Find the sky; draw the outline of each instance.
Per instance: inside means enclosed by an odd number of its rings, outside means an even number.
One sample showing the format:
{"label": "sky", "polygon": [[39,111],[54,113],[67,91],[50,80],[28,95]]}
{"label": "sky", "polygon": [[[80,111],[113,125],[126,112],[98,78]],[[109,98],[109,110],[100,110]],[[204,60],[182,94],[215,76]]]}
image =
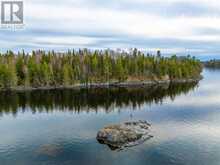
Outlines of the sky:
{"label": "sky", "polygon": [[40,49],[62,51],[69,49],[76,48],[105,49],[109,48],[114,49],[118,48],[125,49],[136,48],[148,52],[156,52],[159,48],[163,54],[169,55],[173,54],[182,55],[190,54],[202,59],[211,58],[220,58],[220,1],[216,0],[61,0],[24,0],[24,25],[23,29],[5,28],[0,27],[0,52],[4,52],[9,49],[15,51],[24,50],[28,51]]}

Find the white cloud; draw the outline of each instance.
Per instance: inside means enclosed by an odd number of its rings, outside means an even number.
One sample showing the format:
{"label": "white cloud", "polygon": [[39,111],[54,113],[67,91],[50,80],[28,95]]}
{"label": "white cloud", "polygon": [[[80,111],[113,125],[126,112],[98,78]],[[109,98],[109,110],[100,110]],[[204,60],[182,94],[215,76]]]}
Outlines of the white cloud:
{"label": "white cloud", "polygon": [[78,46],[90,44],[94,43],[96,40],[97,39],[86,37],[59,37],[56,36],[52,37],[39,37],[33,38],[33,40],[31,41],[38,43],[45,43],[53,45],[76,45]]}
{"label": "white cloud", "polygon": [[[113,9],[104,9],[96,8],[92,9],[84,8],[76,8],[73,6],[62,6],[58,8],[54,4],[53,6],[35,5],[30,5],[27,9],[27,19],[31,22],[27,22],[27,27],[33,25],[42,28],[57,29],[71,31],[71,29],[79,29],[83,30],[92,29],[96,30],[103,29],[114,31],[118,31],[132,35],[138,35],[144,37],[165,37],[189,39],[196,38],[200,41],[200,36],[196,36],[192,37],[193,31],[198,28],[213,28],[220,27],[220,19],[216,18],[208,17],[196,18],[198,17],[187,17],[183,16],[181,17],[167,18],[142,12],[134,11],[120,11]],[[208,39],[212,40],[212,38],[217,39],[212,36],[201,36],[201,38]]]}
{"label": "white cloud", "polygon": [[[208,15],[196,16],[190,16],[183,14],[168,17],[159,12],[150,12],[150,6],[148,9],[148,5],[153,4],[158,4],[158,8],[164,5],[167,7],[167,11],[169,11],[169,6],[175,3],[189,3],[195,5],[203,5],[208,8],[217,10],[220,6],[220,2],[213,0],[185,0],[187,1],[179,0],[170,0],[166,1],[160,0],[139,0],[135,1],[127,0],[104,2],[97,0],[90,1],[86,0],[72,0],[74,1],[66,0],[61,2],[59,1],[47,1],[47,2],[32,0],[34,1],[29,1],[25,0],[25,21],[26,27],[24,31],[32,31],[33,29],[41,31],[74,33],[74,36],[61,36],[57,37],[55,33],[47,38],[45,38],[44,34],[38,34],[36,39],[36,35],[28,34],[29,36],[25,42],[33,42],[44,43],[46,39],[51,41],[46,43],[56,44],[54,45],[61,44],[68,47],[71,44],[77,46],[89,44],[93,44],[99,41],[99,37],[84,37],[80,39],[78,37],[83,33],[89,33],[94,36],[98,33],[109,35],[113,33],[121,34],[127,37],[127,42],[125,43],[106,42],[105,47],[120,47],[121,45],[128,46],[133,46],[132,41],[129,45],[129,38],[138,38],[143,41],[148,38],[164,39],[168,38],[171,39],[175,39],[183,42],[183,45],[175,45],[165,47],[159,43],[154,45],[155,48],[159,48],[162,46],[164,50],[169,50],[169,52],[174,52],[175,50],[185,52],[185,50],[192,51],[192,53],[198,52],[209,52],[210,50],[205,51],[192,46],[185,45],[184,41],[191,42],[205,42],[211,45],[220,41],[220,34],[205,34],[195,33],[200,29],[211,29],[220,30],[220,14],[214,16]],[[122,6],[126,4],[130,4],[130,8],[137,8],[134,10],[125,9],[121,10],[117,8],[104,6],[104,3],[112,3]],[[137,6],[138,4],[142,4],[146,6],[146,10],[140,10]],[[146,48],[152,49],[152,46],[148,48],[146,43]],[[105,41],[109,41],[107,37]],[[119,41],[119,38],[114,39]],[[220,51],[218,48],[217,52]]]}

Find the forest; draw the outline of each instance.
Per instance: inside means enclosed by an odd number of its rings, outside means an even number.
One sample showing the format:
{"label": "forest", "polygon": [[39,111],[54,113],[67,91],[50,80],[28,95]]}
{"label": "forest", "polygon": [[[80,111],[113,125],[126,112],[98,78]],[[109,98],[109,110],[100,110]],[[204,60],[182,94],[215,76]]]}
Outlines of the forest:
{"label": "forest", "polygon": [[15,53],[11,51],[8,51],[0,54],[0,88],[5,89],[15,87],[49,87],[72,86],[77,84],[102,83],[136,81],[157,80],[170,79],[168,80],[185,79],[194,79],[199,77],[202,70],[202,66],[199,60],[194,57],[188,56],[184,56],[178,57],[174,55],[170,57],[166,57],[162,56],[160,50],[154,55],[150,54],[146,54],[133,48],[130,52],[123,51],[103,50],[94,50],[84,49],[74,50],[74,49],[63,53],[59,52],[38,50],[27,53],[23,51]]}
{"label": "forest", "polygon": [[214,68],[212,69],[219,68],[220,68],[220,60],[216,59],[214,59],[204,62],[203,63],[205,67],[210,68]]}

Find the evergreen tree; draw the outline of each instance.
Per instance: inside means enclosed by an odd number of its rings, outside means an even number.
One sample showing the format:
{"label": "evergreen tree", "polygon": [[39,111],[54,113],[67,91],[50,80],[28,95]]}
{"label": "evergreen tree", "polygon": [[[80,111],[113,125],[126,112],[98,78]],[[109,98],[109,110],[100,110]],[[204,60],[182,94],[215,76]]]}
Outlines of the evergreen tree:
{"label": "evergreen tree", "polygon": [[143,53],[135,49],[130,53],[124,52],[117,52],[109,50],[101,51],[91,51],[87,49],[77,51],[73,50],[66,53],[57,53],[53,51],[46,52],[44,51],[34,51],[30,54],[25,54],[25,52],[15,54],[11,51],[7,51],[6,53],[0,55],[0,88],[7,88],[19,86],[30,86],[34,87],[51,86],[60,86],[62,85],[67,86],[79,83],[98,83],[111,82],[116,80],[120,82],[126,81],[131,79],[140,80],[140,81],[144,80],[161,79],[165,76],[170,78],[171,80],[180,79],[198,78],[202,70],[202,66],[200,61],[191,56],[183,57],[178,57],[174,55],[169,58],[162,57],[159,51],[156,56],[148,54],[147,56]]}

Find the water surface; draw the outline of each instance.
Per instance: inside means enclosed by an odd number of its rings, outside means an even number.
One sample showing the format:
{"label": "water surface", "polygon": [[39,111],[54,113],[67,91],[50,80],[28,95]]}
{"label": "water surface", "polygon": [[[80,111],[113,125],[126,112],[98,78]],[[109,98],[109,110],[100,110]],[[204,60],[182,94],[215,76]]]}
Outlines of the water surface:
{"label": "water surface", "polygon": [[[191,84],[166,86],[146,88],[136,88],[128,89],[124,88],[81,90],[57,90],[43,91],[21,92],[0,92],[0,164],[5,165],[45,165],[49,164],[58,165],[80,164],[101,165],[119,165],[163,165],[167,164],[172,165],[219,165],[220,159],[220,90],[219,86],[220,78],[220,71],[215,71],[205,70],[203,73],[204,79],[198,84]],[[147,141],[143,144],[120,151],[112,151],[108,146],[99,144],[96,140],[96,135],[97,131],[108,124],[124,122],[131,120],[146,120],[152,124],[151,133],[154,137]]]}

